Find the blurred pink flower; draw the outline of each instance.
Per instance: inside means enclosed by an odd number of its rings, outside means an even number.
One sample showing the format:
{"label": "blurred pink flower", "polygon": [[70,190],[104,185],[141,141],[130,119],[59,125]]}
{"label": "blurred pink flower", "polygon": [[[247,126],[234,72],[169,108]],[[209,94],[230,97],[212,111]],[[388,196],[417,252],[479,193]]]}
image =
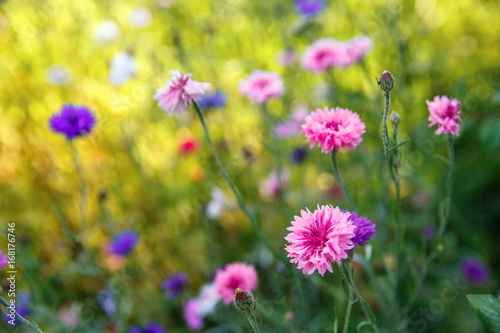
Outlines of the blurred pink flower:
{"label": "blurred pink flower", "polygon": [[330,38],[326,38],[317,41],[307,48],[302,58],[302,67],[307,70],[314,72],[323,72],[330,68],[342,68],[347,67],[350,63],[349,57],[344,43]]}
{"label": "blurred pink flower", "polygon": [[0,270],[5,266],[8,264],[8,256],[6,255],[4,255],[4,251],[2,250],[0,250]]}
{"label": "blurred pink flower", "polygon": [[369,50],[371,50],[373,43],[371,38],[365,35],[361,35],[353,38],[347,42],[346,47],[347,54],[349,59],[349,64],[360,62],[364,57]]}
{"label": "blurred pink flower", "polygon": [[296,52],[292,49],[287,49],[280,51],[277,55],[277,59],[278,63],[284,66],[289,66],[293,65],[296,61],[297,60],[297,56]]}
{"label": "blurred pink flower", "polygon": [[204,325],[203,318],[199,315],[198,302],[196,299],[189,299],[184,303],[183,310],[183,315],[189,330],[193,331],[200,330]]}
{"label": "blurred pink flower", "polygon": [[185,155],[191,154],[197,150],[199,146],[199,141],[194,137],[190,136],[182,139],[179,144],[179,152]]}
{"label": "blurred pink flower", "polygon": [[337,153],[342,147],[347,150],[355,148],[362,140],[361,136],[365,131],[365,125],[361,120],[358,114],[346,109],[338,107],[334,109],[328,109],[326,106],[323,110],[318,109],[306,117],[305,123],[302,127],[303,132],[306,136],[311,148],[316,144],[321,148],[323,153],[331,153],[334,149]]}
{"label": "blurred pink flower", "polygon": [[[260,190],[261,195],[265,197],[270,198],[276,197],[279,195],[280,191],[287,187],[289,182],[290,176],[290,172],[286,169],[282,169],[280,174],[278,177],[278,171],[276,170],[270,173],[268,177],[264,181],[261,185]],[[245,290],[247,289],[241,288]]]}
{"label": "blurred pink flower", "polygon": [[210,86],[210,83],[202,83],[191,80],[191,74],[182,74],[178,71],[175,70],[170,72],[173,76],[167,83],[165,87],[157,89],[153,99],[159,100],[158,105],[165,111],[169,112],[169,117],[173,114],[181,114],[187,111],[188,104],[190,104],[200,99],[200,98]]}
{"label": "blurred pink flower", "polygon": [[241,82],[239,87],[242,94],[246,95],[252,100],[256,103],[263,103],[274,97],[274,98],[283,95],[284,91],[284,84],[282,80],[278,74],[273,72],[268,72],[259,70],[255,70],[249,77]]}
{"label": "blurred pink flower", "polygon": [[312,214],[308,209],[301,211],[301,216],[295,216],[295,220],[291,222],[292,226],[286,229],[291,231],[285,238],[290,244],[285,249],[289,254],[290,262],[298,264],[297,268],[302,270],[304,274],[312,274],[316,269],[322,277],[326,271],[333,272],[332,263],[334,262],[340,265],[342,259],[348,258],[348,251],[354,247],[353,240],[355,227],[353,222],[349,220],[350,212],[343,213],[338,207],[334,207],[330,205],[319,206]]}
{"label": "blurred pink flower", "polygon": [[80,308],[75,304],[71,304],[71,305],[61,308],[59,315],[60,318],[62,323],[69,327],[76,327],[78,323],[79,317]]}
{"label": "blurred pink flower", "polygon": [[219,269],[215,275],[214,282],[217,287],[217,291],[219,295],[223,300],[226,305],[230,304],[233,300],[235,295],[235,290],[239,288],[249,292],[254,290],[258,281],[257,273],[253,265],[240,262],[234,262],[236,263],[227,264],[224,269]]}
{"label": "blurred pink flower", "polygon": [[290,118],[287,120],[278,124],[274,128],[274,135],[278,138],[288,138],[296,136],[301,133],[301,127],[308,113],[308,109],[304,106],[300,106],[295,108]]}
{"label": "blurred pink flower", "polygon": [[430,122],[429,127],[437,124],[438,127],[435,133],[437,135],[445,133],[449,133],[455,135],[459,135],[459,124],[461,124],[461,118],[460,101],[454,99],[450,99],[446,96],[435,96],[433,101],[426,100],[430,114],[428,119]]}

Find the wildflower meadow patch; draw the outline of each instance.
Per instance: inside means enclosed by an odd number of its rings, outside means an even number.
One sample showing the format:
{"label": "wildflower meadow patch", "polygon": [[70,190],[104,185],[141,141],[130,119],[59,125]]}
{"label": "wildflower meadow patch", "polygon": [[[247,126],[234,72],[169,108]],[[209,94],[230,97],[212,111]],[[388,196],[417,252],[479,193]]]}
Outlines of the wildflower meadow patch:
{"label": "wildflower meadow patch", "polygon": [[315,0],[265,1],[235,0],[66,1],[1,0],[0,5],[1,74],[0,153],[0,332],[112,332],[123,333],[248,332],[299,333],[334,332],[500,332],[500,244],[497,240],[500,230],[500,73],[498,62],[499,3],[490,1],[471,2],[388,1],[376,2]]}

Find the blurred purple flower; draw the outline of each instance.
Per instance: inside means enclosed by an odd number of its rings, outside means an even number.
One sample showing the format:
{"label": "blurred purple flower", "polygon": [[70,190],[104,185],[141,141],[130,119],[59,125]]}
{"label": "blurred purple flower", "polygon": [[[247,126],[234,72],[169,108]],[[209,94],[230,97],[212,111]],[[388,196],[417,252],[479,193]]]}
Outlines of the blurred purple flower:
{"label": "blurred purple flower", "polygon": [[470,258],[465,258],[462,262],[462,272],[465,278],[471,283],[476,285],[480,285],[484,284],[488,280],[489,276],[488,268],[482,260],[478,258],[468,257]]}
{"label": "blurred purple flower", "polygon": [[[26,292],[20,292],[17,294],[16,301],[16,305],[15,309],[17,313],[23,317],[25,317],[29,316],[31,311],[30,308],[31,307],[30,302],[30,297],[28,293]],[[7,312],[5,317],[6,321],[11,323],[14,322],[14,326],[19,326],[17,325],[23,324],[16,318],[11,318],[10,316],[10,312]]]}
{"label": "blurred purple flower", "polygon": [[204,325],[203,318],[200,316],[197,299],[189,299],[188,301],[184,303],[184,317],[189,330],[193,331],[200,330],[203,326]]}
{"label": "blurred purple flower", "polygon": [[8,264],[8,255],[4,255],[4,251],[2,250],[0,250],[0,270],[5,266]]}
{"label": "blurred purple flower", "polygon": [[435,235],[435,229],[433,226],[427,225],[429,226],[425,226],[422,231],[423,234],[425,239],[428,241],[432,241],[434,239]]}
{"label": "blurred purple flower", "polygon": [[353,242],[355,246],[365,246],[372,237],[376,235],[375,225],[367,218],[362,216],[358,216],[357,212],[352,212],[348,220],[353,222],[355,228],[354,232],[355,236],[352,238],[352,242]]}
{"label": "blurred purple flower", "polygon": [[207,109],[214,108],[221,108],[225,106],[227,101],[226,95],[223,91],[219,90],[216,91],[211,93],[208,93],[202,96],[201,97],[198,103],[201,108],[205,110]]}
{"label": "blurred purple flower", "polygon": [[294,149],[290,155],[290,161],[294,164],[300,164],[306,159],[309,150],[305,147],[298,147]]}
{"label": "blurred purple flower", "polygon": [[167,333],[167,329],[166,331],[161,325],[156,322],[150,322],[146,327],[142,328],[136,326],[132,327],[129,331],[129,333]]}
{"label": "blurred purple flower", "polygon": [[295,0],[295,6],[298,13],[305,16],[310,17],[311,17],[315,16],[323,11],[325,7],[325,1],[323,0]]}
{"label": "blurred purple flower", "polygon": [[178,297],[182,293],[186,286],[187,282],[187,274],[184,272],[180,272],[170,276],[162,282],[162,288],[165,289],[167,299],[174,299]]}
{"label": "blurred purple flower", "polygon": [[63,134],[67,140],[71,140],[75,138],[87,135],[91,133],[96,121],[94,114],[85,106],[78,106],[70,104],[67,104],[62,107],[60,111],[52,116],[49,120],[49,125],[52,131]]}
{"label": "blurred purple flower", "polygon": [[296,136],[302,133],[302,126],[308,113],[307,107],[303,106],[297,106],[293,111],[290,118],[278,124],[274,128],[274,135],[278,138],[288,138]]}
{"label": "blurred purple flower", "polygon": [[116,234],[109,246],[109,250],[112,254],[125,256],[129,254],[135,247],[137,243],[139,238],[138,234],[134,231],[130,230],[126,230]]}

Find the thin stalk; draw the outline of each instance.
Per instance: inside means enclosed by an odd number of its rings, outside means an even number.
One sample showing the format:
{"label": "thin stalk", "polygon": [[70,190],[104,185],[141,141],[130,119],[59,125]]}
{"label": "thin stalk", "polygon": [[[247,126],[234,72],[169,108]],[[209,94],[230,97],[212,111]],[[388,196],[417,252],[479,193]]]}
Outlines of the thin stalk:
{"label": "thin stalk", "polygon": [[81,234],[85,230],[87,222],[86,211],[88,194],[88,190],[86,182],[84,176],[83,168],[80,160],[75,146],[74,141],[70,141],[70,144],[74,166],[80,181],[80,200],[79,204],[80,208],[80,222],[81,220],[80,229]]}
{"label": "thin stalk", "polygon": [[8,311],[14,311],[14,314],[17,319],[24,324],[29,327],[34,331],[39,333],[43,333],[43,331],[41,331],[37,325],[31,322],[19,314],[17,311],[9,309],[9,304],[6,300],[1,297],[0,298],[0,302],[7,310]]}
{"label": "thin stalk", "polygon": [[355,208],[355,205],[353,201],[350,196],[346,186],[340,174],[337,164],[336,156],[337,152],[333,149],[331,156],[333,172],[335,177],[337,181],[341,187],[351,207],[351,208]]}
{"label": "thin stalk", "polygon": [[252,310],[248,309],[250,310],[246,310],[245,313],[250,324],[254,332],[255,333],[260,333],[260,332],[255,315]]}
{"label": "thin stalk", "polygon": [[345,315],[343,330],[342,332],[345,333],[347,333],[349,325],[351,312],[353,304],[357,301],[354,297],[352,289],[349,285],[348,292],[347,298],[348,296],[348,302]]}
{"label": "thin stalk", "polygon": [[359,301],[363,312],[367,318],[369,322],[370,326],[371,326],[375,333],[380,333],[379,329],[376,323],[376,319],[373,311],[368,303],[364,299],[359,292],[350,273],[348,267],[347,269],[346,265],[343,261],[339,267],[341,271],[348,283],[350,288],[356,297]]}
{"label": "thin stalk", "polygon": [[443,214],[441,214],[440,223],[433,248],[424,265],[424,268],[418,279],[414,292],[407,307],[407,311],[409,311],[414,303],[431,265],[440,252],[443,250],[442,239],[448,222],[452,197],[453,187],[453,178],[455,159],[452,135],[448,133],[447,142],[447,147],[449,158],[449,169],[446,184],[446,195],[444,205]]}

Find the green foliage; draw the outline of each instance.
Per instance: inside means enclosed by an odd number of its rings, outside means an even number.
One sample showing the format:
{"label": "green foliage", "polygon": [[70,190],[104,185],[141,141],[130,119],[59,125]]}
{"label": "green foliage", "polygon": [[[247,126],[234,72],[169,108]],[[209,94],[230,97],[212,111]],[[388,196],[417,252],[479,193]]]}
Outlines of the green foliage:
{"label": "green foliage", "polygon": [[467,295],[467,299],[468,299],[471,305],[475,310],[479,318],[489,331],[496,333],[500,333],[500,300],[496,298],[491,295]]}

